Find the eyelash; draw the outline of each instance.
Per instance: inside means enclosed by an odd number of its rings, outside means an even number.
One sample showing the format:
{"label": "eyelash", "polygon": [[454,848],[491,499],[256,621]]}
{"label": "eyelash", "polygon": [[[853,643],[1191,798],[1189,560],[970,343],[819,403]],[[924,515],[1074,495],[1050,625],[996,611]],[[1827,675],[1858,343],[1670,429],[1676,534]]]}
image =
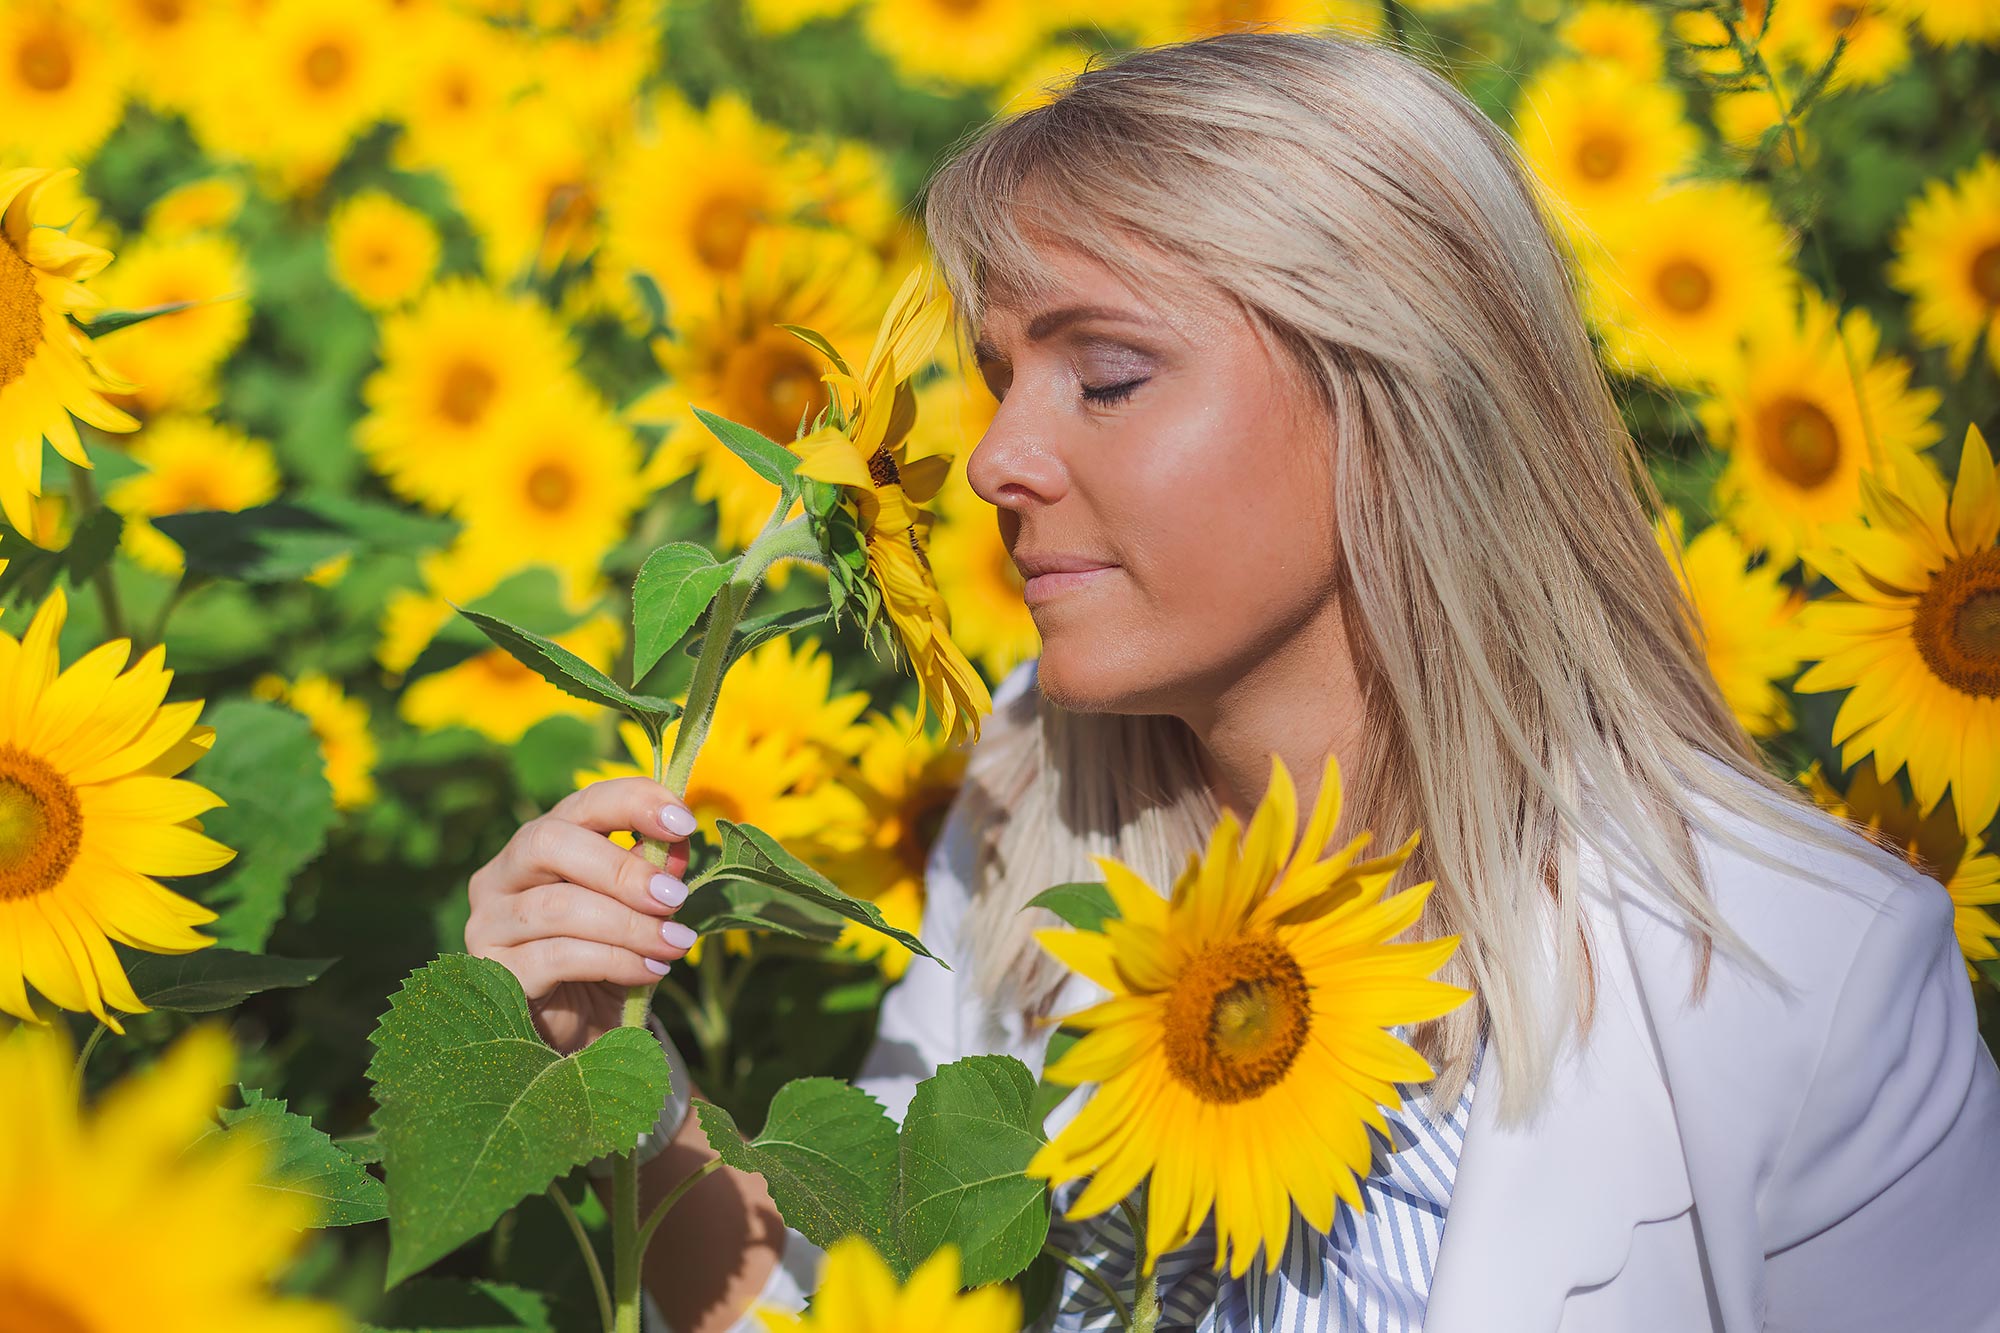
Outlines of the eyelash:
{"label": "eyelash", "polygon": [[1095,388],[1087,386],[1082,391],[1085,399],[1095,403],[1111,404],[1123,401],[1138,387],[1148,381],[1143,377],[1117,384]]}

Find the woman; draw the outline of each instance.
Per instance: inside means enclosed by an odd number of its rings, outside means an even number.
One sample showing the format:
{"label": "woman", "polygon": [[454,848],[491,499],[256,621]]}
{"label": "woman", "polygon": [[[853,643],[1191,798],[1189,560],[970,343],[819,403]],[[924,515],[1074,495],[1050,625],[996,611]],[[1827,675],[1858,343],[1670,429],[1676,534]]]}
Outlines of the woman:
{"label": "woman", "polygon": [[[1113,854],[1164,887],[1225,807],[1248,812],[1280,754],[1309,805],[1324,755],[1337,755],[1349,794],[1343,821],[1391,840],[1422,830],[1409,881],[1438,881],[1417,934],[1463,936],[1445,979],[1474,989],[1475,1001],[1411,1034],[1439,1073],[1401,1122],[1415,1146],[1377,1171],[1362,1224],[1294,1238],[1275,1278],[1218,1283],[1202,1263],[1169,1264],[1168,1327],[1430,1330],[1439,1333],[2000,1328],[2000,1073],[1980,1042],[1944,890],[1767,775],[1718,694],[1634,487],[1653,498],[1586,339],[1563,253],[1507,138],[1445,82],[1388,49],[1336,38],[1253,34],[1152,49],[1083,75],[1053,103],[993,127],[937,173],[926,200],[930,236],[999,408],[967,464],[1023,574],[1043,653],[1007,679],[932,861],[924,936],[955,970],[918,964],[888,999],[864,1084],[899,1114],[909,1086],[943,1060],[987,1049],[1039,1063],[1040,1020],[1093,998],[1032,946],[1027,898]],[[516,970],[551,1041],[574,1047],[615,1021],[616,998],[685,948],[659,925],[685,892],[601,836],[625,827],[676,836],[693,821],[650,782],[593,786],[531,823],[474,879],[467,946]],[[811,1284],[811,1247],[787,1236],[756,1179],[721,1171],[688,1197],[653,1246],[647,1285],[676,1328],[723,1329],[753,1300]],[[660,1189],[711,1154],[686,1122],[645,1175]],[[1067,1237],[1100,1268],[1129,1266],[1129,1240],[1108,1227]],[[1085,1291],[1065,1290],[1060,1321],[1102,1325]]]}

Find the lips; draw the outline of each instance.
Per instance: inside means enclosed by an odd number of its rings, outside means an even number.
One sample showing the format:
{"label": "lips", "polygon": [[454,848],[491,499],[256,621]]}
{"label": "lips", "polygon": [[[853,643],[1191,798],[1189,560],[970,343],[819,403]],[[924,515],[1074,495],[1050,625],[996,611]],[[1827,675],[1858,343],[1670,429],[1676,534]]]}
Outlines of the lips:
{"label": "lips", "polygon": [[1023,591],[1023,601],[1032,608],[1060,597],[1097,585],[1112,573],[1116,566],[1097,566],[1072,570],[1052,570],[1034,575],[1026,580]]}

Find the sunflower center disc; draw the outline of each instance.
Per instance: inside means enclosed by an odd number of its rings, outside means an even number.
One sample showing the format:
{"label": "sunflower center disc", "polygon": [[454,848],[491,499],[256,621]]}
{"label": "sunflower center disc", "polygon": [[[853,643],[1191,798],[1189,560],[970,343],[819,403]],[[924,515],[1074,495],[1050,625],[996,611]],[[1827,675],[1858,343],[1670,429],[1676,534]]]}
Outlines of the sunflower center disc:
{"label": "sunflower center disc", "polygon": [[1678,312],[1689,313],[1703,309],[1710,303],[1713,290],[1713,280],[1703,267],[1684,259],[1676,259],[1662,266],[1657,276],[1656,286],[1660,299],[1667,307]]}
{"label": "sunflower center disc", "polygon": [[891,485],[900,485],[900,472],[894,459],[886,447],[877,449],[867,462],[871,480],[878,490]]}
{"label": "sunflower center disc", "polygon": [[1594,181],[1608,180],[1616,176],[1623,166],[1626,154],[1625,144],[1622,139],[1606,134],[1589,135],[1578,147],[1575,156],[1575,165],[1583,176]]}
{"label": "sunflower center disc", "polygon": [[16,1281],[0,1282],[0,1333],[94,1333],[92,1325],[83,1321],[65,1304],[58,1302],[34,1287],[24,1287]]}
{"label": "sunflower center disc", "polygon": [[692,237],[696,253],[705,265],[719,272],[733,271],[740,266],[757,218],[757,211],[750,201],[732,195],[719,195],[707,201],[696,218]]}
{"label": "sunflower center disc", "polygon": [[302,61],[302,71],[308,84],[318,91],[327,91],[336,87],[345,80],[349,66],[349,59],[346,51],[333,42],[323,41],[312,47]]}
{"label": "sunflower center disc", "polygon": [[0,388],[4,388],[22,375],[40,346],[42,335],[41,303],[34,271],[0,231]]}
{"label": "sunflower center disc", "polygon": [[1268,935],[1232,941],[1199,955],[1189,963],[1168,997],[1165,1016],[1165,1049],[1170,1068],[1185,1085],[1209,1103],[1231,1103],[1252,1098],[1281,1080],[1305,1042],[1311,1024],[1310,993],[1302,970],[1289,951]]}
{"label": "sunflower center disc", "polygon": [[482,417],[498,389],[497,377],[486,367],[473,361],[461,361],[451,366],[444,377],[439,395],[439,409],[444,416],[462,426],[473,426]]}
{"label": "sunflower center disc", "polygon": [[67,44],[58,33],[45,31],[28,39],[17,50],[17,70],[24,84],[40,92],[57,92],[69,85],[74,75],[74,61]]}
{"label": "sunflower center disc", "polygon": [[0,901],[23,900],[37,896],[61,882],[81,844],[82,814],[75,792],[66,779],[43,759],[11,745],[0,746]]}
{"label": "sunflower center disc", "polygon": [[1976,254],[1971,265],[1972,285],[1985,304],[1991,307],[2000,307],[2000,244],[1987,245]]}
{"label": "sunflower center disc", "polygon": [[784,342],[769,339],[748,349],[737,372],[740,376],[738,395],[748,413],[746,420],[771,439],[791,440],[803,420],[817,412],[823,401],[818,369],[803,353],[802,345],[781,331],[775,331]]}
{"label": "sunflower center disc", "polygon": [[1837,469],[1841,453],[1839,429],[1821,406],[1803,399],[1781,398],[1760,412],[1758,439],[1766,464],[1787,482],[1802,489],[1813,489],[1826,482]]}
{"label": "sunflower center disc", "polygon": [[530,503],[546,512],[558,512],[568,504],[575,490],[574,478],[568,469],[555,464],[545,463],[534,468],[527,479],[526,490]]}
{"label": "sunflower center disc", "polygon": [[2000,697],[2000,548],[1990,548],[1951,563],[1933,579],[1919,600],[1912,632],[1920,654],[1937,678],[1965,694],[1988,698]]}

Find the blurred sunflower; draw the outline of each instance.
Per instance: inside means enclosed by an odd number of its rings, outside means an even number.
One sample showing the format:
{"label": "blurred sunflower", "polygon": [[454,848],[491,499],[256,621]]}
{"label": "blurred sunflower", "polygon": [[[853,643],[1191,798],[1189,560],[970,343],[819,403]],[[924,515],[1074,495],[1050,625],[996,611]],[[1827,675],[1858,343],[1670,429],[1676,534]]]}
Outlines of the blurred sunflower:
{"label": "blurred sunflower", "polygon": [[1740,362],[1745,332],[1790,319],[1795,278],[1790,266],[1791,241],[1764,196],[1749,186],[1731,180],[1667,188],[1646,208],[1642,219],[1604,233],[1604,249],[1586,252],[1588,305],[1604,340],[1606,361],[1622,370],[1684,388],[1698,388],[1730,372]]}
{"label": "blurred sunflower", "polygon": [[733,714],[753,740],[776,735],[789,746],[816,752],[830,767],[851,761],[868,741],[869,731],[859,720],[870,704],[866,690],[854,690],[835,695],[832,689],[834,661],[814,636],[798,639],[786,634],[759,645],[732,664],[722,680],[715,711]]}
{"label": "blurred sunflower", "polygon": [[99,273],[112,258],[107,251],[70,237],[46,221],[38,208],[38,195],[54,179],[75,174],[72,169],[0,169],[0,509],[17,531],[34,532],[33,500],[40,495],[44,438],[65,460],[90,466],[71,415],[107,431],[133,431],[138,423],[100,395],[130,388],[100,367],[93,344],[70,324],[71,314],[101,308],[102,299],[81,284]]}
{"label": "blurred sunflower", "polygon": [[1726,525],[1712,524],[1688,542],[1679,511],[1669,508],[1654,533],[1691,602],[1708,665],[1734,715],[1750,734],[1761,737],[1773,736],[1793,725],[1788,698],[1776,682],[1796,674],[1802,663],[1796,648],[1794,620],[1803,596],[1783,583],[1774,563],[1751,566],[1751,555]]}
{"label": "blurred sunflower", "polygon": [[1050,18],[1037,6],[1001,0],[873,0],[863,15],[863,26],[870,43],[887,57],[899,75],[908,82],[958,88],[998,84],[1025,61],[1050,29]]}
{"label": "blurred sunflower", "polygon": [[[1710,99],[1710,113],[1718,133],[1726,143],[1740,154],[1752,152],[1762,146],[1765,134],[1780,123],[1782,118],[1778,103],[1767,88],[1718,90]],[[1817,143],[1810,125],[1794,123],[1789,130],[1775,136],[1770,149],[1771,159],[1782,165],[1796,165],[1799,159],[1791,150],[1794,138],[1806,165],[1817,162]],[[1795,91],[1781,78],[1788,104]]]}
{"label": "blurred sunflower", "polygon": [[1912,297],[1911,328],[1925,345],[1946,346],[1952,375],[1962,375],[1981,332],[1986,334],[1986,352],[1996,371],[2000,371],[2000,157],[1988,151],[1950,181],[1932,180],[1909,209],[1892,240],[1894,256],[1888,270],[1891,281]]}
{"label": "blurred sunflower", "polygon": [[824,357],[778,326],[788,324],[818,329],[838,347],[864,339],[882,299],[881,276],[871,254],[837,232],[794,229],[754,237],[737,278],[723,286],[710,303],[691,305],[675,316],[675,334],[653,340],[652,349],[669,382],[631,405],[625,414],[636,423],[668,423],[671,431],[646,465],[646,484],[655,488],[694,472],[694,498],[717,506],[717,540],[726,549],[742,549],[754,538],[776,500],[776,489],[728,450],[693,415],[695,405],[787,444],[830,400],[820,377],[827,368]]}
{"label": "blurred sunflower", "polygon": [[[1936,390],[1910,387],[1911,368],[1901,357],[1879,353],[1879,331],[1865,310],[1857,308],[1841,317],[1814,291],[1807,288],[1797,317],[1748,329],[1745,356],[1697,411],[1709,438],[1729,454],[1715,492],[1731,523],[1753,548],[1764,551],[1781,566],[1789,566],[1825,524],[1851,521],[1860,513],[1860,474],[1932,444],[1940,433],[1931,418],[1941,398]],[[1860,394],[1849,369],[1848,356],[1860,370]]]}
{"label": "blurred sunflower", "polygon": [[603,144],[629,136],[642,89],[658,63],[662,39],[662,7],[647,0],[616,0],[612,3],[580,6],[579,20],[553,26],[534,42],[533,65],[536,78],[558,113]]}
{"label": "blurred sunflower", "polygon": [[[1743,59],[1729,46],[1729,28],[1723,21],[1724,10],[1690,9],[1672,13],[1670,29],[1679,42],[1681,53],[1695,69],[1716,79],[1732,82],[1746,73]],[[1751,50],[1768,56],[1767,64],[1778,62],[1780,55],[1767,30],[1770,11],[1764,0],[1742,0],[1741,12],[1732,22],[1737,38]]]}
{"label": "blurred sunflower", "polygon": [[205,418],[178,416],[151,422],[128,446],[127,453],[146,470],[121,479],[106,490],[105,503],[126,518],[121,543],[137,564],[156,573],[177,577],[184,567],[180,546],[147,521],[154,517],[198,510],[235,512],[268,502],[278,495],[283,478],[271,446],[234,426]]}
{"label": "blurred sunflower", "polygon": [[241,212],[247,192],[242,181],[233,176],[215,175],[197,179],[177,187],[158,197],[147,209],[144,231],[149,235],[162,237],[190,232],[217,231],[230,226]]}
{"label": "blurred sunflower", "polygon": [[1088,65],[1094,54],[1089,48],[1073,42],[1059,41],[1045,46],[995,89],[991,102],[997,112],[1012,115],[1046,104],[1056,98]]}
{"label": "blurred sunflower", "polygon": [[1181,0],[1158,11],[1152,42],[1176,41],[1248,29],[1295,31],[1329,27],[1368,37],[1381,33],[1384,23],[1382,6],[1362,0]]}
{"label": "blurred sunflower", "polygon": [[437,169],[450,178],[453,163],[469,163],[473,151],[529,82],[529,56],[522,42],[480,19],[441,7],[416,15],[395,104],[402,129],[391,153],[396,167],[410,172]]}
{"label": "blurred sunflower", "polygon": [[627,535],[632,517],[645,504],[649,493],[639,485],[640,449],[628,429],[578,376],[515,403],[488,431],[456,511],[465,523],[462,539],[470,558],[507,571],[539,564],[556,569],[574,590],[594,580],[605,555]]}
{"label": "blurred sunflower", "polygon": [[[403,721],[425,732],[452,726],[467,727],[500,744],[513,745],[535,723],[556,715],[594,719],[602,714],[601,706],[565,693],[500,648],[493,648],[407,685],[399,700],[398,712]],[[601,671],[609,672],[623,639],[623,630],[613,617],[600,614],[551,639]]]}
{"label": "blurred sunflower", "polygon": [[236,853],[200,833],[198,815],[223,803],[206,788],[175,777],[212,746],[214,730],[197,724],[201,700],[162,704],[172,676],[157,645],[126,670],[131,641],[113,639],[63,669],[57,646],[68,608],[60,585],[49,593],[21,640],[0,628],[0,801],[0,1010],[26,1021],[39,1021],[25,985],[64,1009],[91,1013],[116,1033],[124,1030],[111,1009],[145,1013],[110,942],[168,955],[191,952],[214,942],[192,928],[216,919],[215,913],[161,886],[152,877],[200,874],[226,864]]}
{"label": "blurred sunflower", "polygon": [[1929,42],[1941,46],[1971,43],[2000,44],[2000,5],[1990,0],[1894,0],[1886,8],[1915,23]]}
{"label": "blurred sunflower", "polygon": [[12,158],[84,162],[91,157],[120,120],[126,92],[126,72],[100,26],[95,8],[52,0],[11,0],[0,8],[0,150],[0,163]]}
{"label": "blurred sunflower", "polygon": [[205,72],[213,67],[215,50],[229,38],[218,26],[241,20],[235,4],[227,0],[98,0],[107,38],[114,44],[119,62],[136,76],[129,77],[131,95],[159,111],[172,114],[185,110],[192,99]]}
{"label": "blurred sunflower", "polygon": [[980,717],[992,708],[989,690],[950,635],[950,616],[926,556],[926,538],[934,517],[921,506],[938,492],[952,464],[949,455],[913,453],[908,437],[917,412],[909,378],[930,362],[949,309],[926,267],[910,272],[886,312],[864,370],[858,377],[843,370],[825,376],[836,397],[815,431],[797,442],[798,476],[830,487],[829,497],[807,497],[837,587],[835,609],[852,608],[869,638],[886,616],[892,644],[909,662],[919,687],[919,723],[926,708],[935,709],[949,741],[980,735]]}
{"label": "blurred sunflower", "polygon": [[462,212],[481,238],[485,272],[503,285],[527,274],[547,274],[564,265],[579,262],[596,252],[602,237],[603,154],[540,93],[523,98],[482,122],[475,134],[447,158],[441,169],[451,184]]}
{"label": "blurred sunflower", "polygon": [[1031,1159],[1025,1173],[1055,1183],[1091,1176],[1065,1216],[1078,1221],[1114,1207],[1151,1175],[1146,1212],[1146,1272],[1216,1214],[1216,1268],[1242,1277],[1262,1248],[1266,1270],[1276,1271],[1295,1214],[1316,1231],[1330,1233],[1337,1199],[1364,1208],[1357,1180],[1373,1162],[1369,1127],[1388,1137],[1383,1109],[1402,1105],[1396,1084],[1430,1079],[1435,1071],[1389,1029],[1445,1015],[1471,993],[1428,978],[1455,952],[1458,937],[1389,944],[1416,923],[1433,886],[1429,881],[1386,898],[1383,891],[1414,849],[1416,834],[1389,856],[1357,863],[1367,833],[1327,856],[1342,798],[1338,762],[1330,755],[1301,841],[1296,791],[1283,761],[1273,754],[1271,781],[1240,842],[1236,815],[1225,811],[1203,854],[1191,856],[1167,899],[1115,859],[1094,856],[1119,913],[1098,932],[1044,929],[1035,936],[1060,962],[1110,992],[1110,999],[1063,1020],[1086,1034],[1045,1072],[1052,1083],[1098,1085],[1079,1114]]}
{"label": "blurred sunflower", "polygon": [[340,688],[340,683],[317,671],[306,671],[293,681],[271,673],[258,677],[250,686],[251,695],[285,705],[310,724],[326,769],[326,780],[333,788],[333,803],[343,810],[353,810],[375,799],[375,738],[368,728],[368,705]]}
{"label": "blurred sunflower", "polygon": [[872,144],[842,139],[823,156],[801,155],[797,164],[801,172],[808,213],[816,223],[855,238],[870,249],[882,263],[884,272],[901,272],[920,260],[922,237],[907,217],[888,161]]}
{"label": "blurred sunflower", "polygon": [[[387,597],[380,624],[382,637],[375,658],[391,676],[398,676],[414,663],[442,627],[456,616],[451,604],[467,605],[489,593],[507,576],[518,571],[537,554],[511,550],[496,542],[471,543],[462,535],[442,549],[428,551],[419,556],[417,586],[393,588]],[[571,617],[582,616],[605,591],[600,580],[583,587],[563,587],[559,576],[560,610]]]}
{"label": "blurred sunflower", "polygon": [[[23,1028],[0,1042],[0,1235],[0,1287],[9,1328],[38,1333],[103,1333],[144,1328],[163,1333],[342,1333],[349,1323],[333,1306],[280,1293],[290,1261],[309,1241],[316,1208],[303,1190],[277,1187],[270,1145],[260,1136],[215,1132],[215,1111],[232,1078],[233,1053],[225,1028],[211,1022],[185,1033],[153,1063],[119,1081],[86,1111],[66,1033]],[[106,1272],[106,1246],[116,1245],[115,1272]]]}
{"label": "blurred sunflower", "polygon": [[136,387],[122,400],[149,415],[172,410],[205,411],[216,402],[218,370],[245,339],[250,321],[251,270],[239,245],[226,236],[207,232],[141,236],[121,252],[119,261],[96,286],[106,304],[122,310],[142,310],[191,301],[196,305],[106,333],[93,342],[105,365]]}
{"label": "blurred sunflower", "polygon": [[421,293],[436,272],[441,247],[437,231],[428,218],[377,189],[356,194],[336,207],[328,222],[329,258],[335,280],[369,310],[382,311],[406,304]]}
{"label": "blurred sunflower", "polygon": [[455,277],[436,284],[411,309],[388,316],[381,325],[382,365],[362,386],[369,412],[358,424],[355,435],[365,456],[398,495],[433,509],[446,510],[459,501],[476,478],[480,461],[494,427],[571,375],[576,356],[563,327],[532,297],[509,294],[477,281]]}
{"label": "blurred sunflower", "polygon": [[746,0],[745,13],[755,31],[770,37],[783,36],[812,22],[835,18],[852,11],[861,0]]}
{"label": "blurred sunflower", "polygon": [[761,232],[789,222],[806,201],[804,170],[792,157],[785,132],[759,121],[739,96],[722,93],[699,112],[675,95],[662,95],[651,104],[651,131],[631,146],[605,182],[605,262],[619,274],[645,274],[656,282],[669,304],[675,324],[704,317],[723,291],[738,279],[748,282],[752,240]]}
{"label": "blurred sunflower", "polygon": [[1872,760],[1857,766],[1844,797],[1826,780],[1817,761],[1799,779],[1820,806],[1843,817],[1889,833],[1901,846],[1914,869],[1944,884],[1954,904],[1954,930],[1970,976],[1976,982],[1980,975],[1972,963],[2000,957],[1994,938],[2000,936],[2000,923],[1985,909],[2000,902],[2000,856],[1986,851],[1983,842],[1962,832],[1949,795],[1923,817],[1893,783],[1883,783]]}
{"label": "blurred sunflower", "polygon": [[1659,14],[1626,0],[1587,0],[1571,9],[1557,31],[1559,41],[1578,57],[1610,64],[1624,71],[1634,82],[1652,83],[1664,77],[1665,32]]}
{"label": "blurred sunflower", "polygon": [[1872,752],[1878,769],[1890,777],[1905,767],[1922,812],[1928,815],[1950,789],[1965,833],[1979,833],[2000,808],[2000,685],[2000,483],[1982,433],[1969,426],[1950,496],[1926,462],[1906,455],[1861,482],[1863,521],[1829,528],[1804,558],[1846,595],[1813,601],[1799,615],[1799,652],[1815,662],[1793,687],[1801,693],[1848,689],[1831,731],[1845,768]]}
{"label": "blurred sunflower", "polygon": [[765,1313],[761,1317],[770,1333],[945,1333],[1013,1333],[1022,1323],[1020,1296],[1009,1286],[992,1286],[961,1293],[961,1270],[957,1248],[944,1245],[915,1269],[906,1285],[899,1287],[892,1271],[866,1240],[857,1235],[841,1239],[828,1248],[820,1281],[808,1315]]}
{"label": "blurred sunflower", "polygon": [[[858,825],[864,832],[860,844],[828,858],[820,867],[842,890],[875,903],[890,924],[916,935],[922,920],[925,868],[947,811],[960,786],[968,758],[965,749],[923,732],[916,718],[900,705],[891,716],[871,715],[866,724],[866,739],[852,767],[848,785],[859,797],[866,812]],[[840,946],[860,958],[875,960],[890,980],[903,976],[912,955],[888,936],[851,924],[842,934]]]}
{"label": "blurred sunflower", "polygon": [[1024,581],[1000,535],[995,509],[972,491],[960,461],[935,499],[938,521],[930,531],[929,558],[941,592],[951,611],[955,639],[991,680],[1003,678],[1014,666],[1039,652],[1039,633],[1023,598]]}
{"label": "blurred sunflower", "polygon": [[1879,85],[1910,62],[1905,20],[1877,0],[1790,0],[1774,9],[1767,43],[1807,71],[1816,71],[1833,53],[1837,40],[1846,42],[1827,87],[1832,90]]}
{"label": "blurred sunflower", "polygon": [[1597,61],[1559,61],[1543,68],[1526,88],[1517,116],[1517,134],[1525,159],[1555,197],[1558,221],[1568,230],[1601,228],[1628,219],[1692,161],[1699,139],[1685,118],[1680,97],[1662,82],[1634,80],[1619,66]]}

